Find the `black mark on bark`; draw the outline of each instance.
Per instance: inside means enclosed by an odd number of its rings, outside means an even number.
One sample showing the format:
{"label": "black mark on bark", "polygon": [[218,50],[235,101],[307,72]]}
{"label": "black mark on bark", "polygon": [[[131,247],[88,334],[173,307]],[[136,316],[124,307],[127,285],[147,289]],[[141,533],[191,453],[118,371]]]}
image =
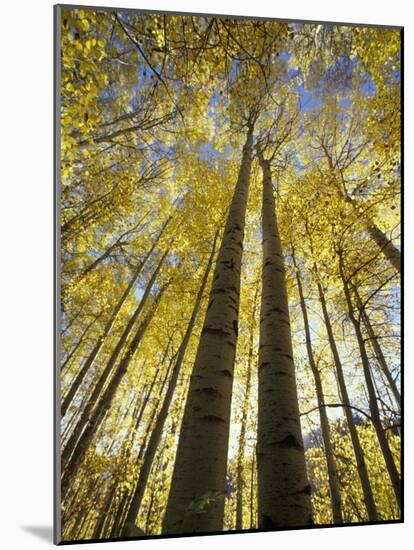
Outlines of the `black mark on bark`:
{"label": "black mark on bark", "polygon": [[206,420],[207,422],[216,423],[225,423],[225,422],[221,417],[214,415],[207,415],[203,417],[203,420]]}
{"label": "black mark on bark", "polygon": [[223,337],[227,337],[231,335],[226,331],[222,329],[218,328],[205,327],[202,332],[202,334],[210,334]]}

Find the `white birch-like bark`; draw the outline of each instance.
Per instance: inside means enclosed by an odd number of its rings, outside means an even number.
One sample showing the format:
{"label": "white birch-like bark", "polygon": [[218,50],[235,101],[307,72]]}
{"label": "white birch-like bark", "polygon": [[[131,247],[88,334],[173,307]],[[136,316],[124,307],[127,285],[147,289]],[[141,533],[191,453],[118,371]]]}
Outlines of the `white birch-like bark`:
{"label": "white birch-like bark", "polygon": [[260,326],[259,363],[258,444],[257,458],[258,476],[258,528],[276,529],[282,527],[310,525],[312,521],[310,495],[311,490],[306,472],[305,455],[301,430],[293,354],[284,265],[281,244],[278,231],[270,168],[269,162],[265,160],[259,150],[259,159],[263,172],[263,197],[262,214],[263,236],[263,264],[262,279],[263,283]]}
{"label": "white birch-like bark", "polygon": [[224,504],[231,403],[235,354],[238,331],[238,322],[241,268],[245,221],[252,157],[253,125],[249,124],[241,165],[218,256],[207,310],[197,352],[184,413],[171,486],[163,527],[163,533],[186,533],[219,531],[223,529]]}

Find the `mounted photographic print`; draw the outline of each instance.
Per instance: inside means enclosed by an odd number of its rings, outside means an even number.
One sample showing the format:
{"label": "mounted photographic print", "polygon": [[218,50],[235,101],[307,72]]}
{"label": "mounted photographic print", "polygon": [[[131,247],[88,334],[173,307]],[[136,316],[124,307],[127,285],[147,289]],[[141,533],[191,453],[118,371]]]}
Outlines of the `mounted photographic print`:
{"label": "mounted photographic print", "polygon": [[67,543],[401,522],[403,513],[401,456],[402,438],[400,332],[402,28],[352,24],[209,15],[61,5],[55,7],[56,312],[55,543]]}

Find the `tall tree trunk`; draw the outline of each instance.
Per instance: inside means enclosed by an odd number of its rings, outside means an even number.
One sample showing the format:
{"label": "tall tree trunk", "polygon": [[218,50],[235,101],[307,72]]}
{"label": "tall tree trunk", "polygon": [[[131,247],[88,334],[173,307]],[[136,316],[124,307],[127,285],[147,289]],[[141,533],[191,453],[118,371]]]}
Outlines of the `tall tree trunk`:
{"label": "tall tree trunk", "polygon": [[[145,531],[141,532],[148,536],[155,533],[152,531],[157,527],[156,523],[159,518],[159,511],[154,519],[153,516],[153,507],[157,500],[157,480],[163,467],[163,462],[165,451],[167,447],[166,438],[160,443],[160,448],[157,459],[153,467],[154,473],[152,483],[148,488],[150,497],[150,501],[148,506],[145,523]],[[170,436],[174,437],[175,433],[175,429],[173,426]],[[139,528],[135,527],[134,531],[141,531]],[[159,508],[159,501],[158,503],[158,510]]]}
{"label": "tall tree trunk", "polygon": [[[325,296],[321,285],[318,281],[317,286],[330,347],[334,362],[342,402],[344,406],[344,413],[346,418],[355,457],[358,474],[361,484],[365,505],[367,512],[369,521],[378,521],[379,517],[374,499],[362,448],[353,416],[351,406],[342,365],[333,332],[331,323],[326,304]],[[317,271],[316,278],[318,279]]]}
{"label": "tall tree trunk", "polygon": [[[399,251],[388,237],[381,231],[367,214],[362,212],[357,202],[349,195],[345,181],[342,172],[341,177],[342,186],[338,184],[337,189],[338,193],[348,202],[359,215],[362,215],[368,234],[375,243],[392,266],[400,273],[401,268],[401,255]],[[336,172],[332,158],[327,149],[323,147],[328,163],[333,174]]]}
{"label": "tall tree trunk", "polygon": [[241,530],[243,527],[243,500],[244,478],[244,451],[246,440],[246,432],[249,407],[252,372],[252,363],[254,347],[254,339],[256,310],[256,306],[258,291],[258,287],[256,287],[251,318],[250,329],[249,347],[248,351],[247,370],[244,400],[242,410],[241,427],[238,444],[236,475],[236,530]]}
{"label": "tall tree trunk", "polygon": [[378,363],[391,390],[398,407],[399,412],[401,408],[401,396],[394,379],[389,369],[377,337],[371,323],[365,307],[363,304],[356,287],[353,287],[354,294],[356,299],[358,309],[361,315],[362,320],[368,335],[369,339],[371,345]]}
{"label": "tall tree trunk", "polygon": [[80,308],[67,323],[66,327],[63,328],[61,332],[61,337],[68,331],[73,324],[79,317],[83,310],[85,306],[85,304],[83,304]]}
{"label": "tall tree trunk", "polygon": [[113,525],[112,524],[110,535],[111,538],[115,538],[120,536],[120,529],[125,511],[129,498],[128,492],[124,492],[120,497],[120,501],[118,505],[115,513]]}
{"label": "tall tree trunk", "polygon": [[136,521],[144,494],[145,489],[151,470],[154,459],[162,434],[164,426],[173,397],[183,361],[192,333],[201,304],[213,261],[218,233],[216,233],[212,249],[202,279],[187,328],[177,354],[175,363],[163,402],[151,432],[143,463],[141,467],[138,479],[130,504],[123,531],[124,536],[130,535],[132,531]]}
{"label": "tall tree trunk", "polygon": [[114,487],[112,490],[112,497],[109,506],[107,515],[104,522],[101,530],[100,537],[105,539],[110,538],[110,534],[112,521],[116,510],[116,490]]}
{"label": "tall tree trunk", "polygon": [[[373,240],[384,256],[399,274],[400,273],[401,267],[401,253],[387,236],[377,226],[367,214],[362,213],[365,226],[369,236]],[[357,203],[348,195],[346,195],[346,200],[350,202],[355,211],[361,215],[361,211]]]}
{"label": "tall tree trunk", "polygon": [[149,504],[148,503],[148,508],[146,516],[145,525],[145,532],[148,536],[149,535],[150,523],[155,496],[155,491],[154,487],[152,487]]}
{"label": "tall tree trunk", "polygon": [[94,530],[93,539],[97,539],[101,538],[104,525],[110,510],[111,506],[114,496],[115,492],[115,488],[113,486],[109,486],[106,494],[103,506],[95,526]]}
{"label": "tall tree trunk", "polygon": [[163,533],[181,533],[221,531],[223,527],[224,503],[232,390],[235,353],[238,330],[238,318],[240,294],[240,281],[246,209],[252,159],[253,123],[249,125],[236,187],[230,208],[217,261],[207,310],[200,338],[183,418],[170,492],[163,524]]}
{"label": "tall tree trunk", "polygon": [[90,368],[96,359],[104,343],[106,338],[110,332],[122,308],[142,271],[142,270],[158,243],[171,218],[171,215],[164,224],[162,228],[154,242],[144,258],[139,264],[130,282],[122,295],[105,325],[102,333],[76,377],[63,401],[61,409],[61,416],[64,417],[74,397],[84,380]]}
{"label": "tall tree trunk", "polygon": [[[142,418],[154,389],[158,376],[159,370],[166,360],[172,339],[172,335],[167,345],[155,376],[154,376],[148,391],[141,403],[136,409],[135,414],[135,421],[132,436],[136,433],[141,423]],[[131,492],[124,492],[116,514],[111,531],[111,537],[117,537],[121,536],[123,527],[133,493],[133,489]],[[152,420],[158,408],[158,402],[155,398],[156,403],[152,407],[149,416],[150,421],[148,422],[145,435],[142,442],[136,459],[136,463],[140,464],[147,446],[147,442],[152,429],[153,424]],[[175,353],[169,362],[158,393],[159,397],[163,394],[164,388],[170,374],[171,368],[177,354]],[[129,461],[132,453],[134,437],[131,437],[125,455],[124,461]],[[132,531],[130,535],[135,534]]]}
{"label": "tall tree trunk", "polygon": [[61,373],[65,369],[83,342],[86,335],[94,324],[97,321],[98,317],[94,317],[90,323],[88,323],[84,330],[81,334],[77,342],[73,347],[64,360],[61,365]]}
{"label": "tall tree trunk", "polygon": [[395,246],[389,238],[372,222],[368,222],[367,230],[370,236],[375,243],[382,252],[392,266],[399,272],[401,271],[401,255],[399,250]]}
{"label": "tall tree trunk", "polygon": [[322,435],[328,473],[328,479],[332,508],[333,523],[343,523],[342,510],[337,468],[335,462],[331,439],[330,425],[326,409],[321,376],[314,357],[308,315],[299,268],[296,262],[295,254],[292,247],[292,256],[295,272],[304,324],[306,347],[309,363],[315,383],[316,394]]}
{"label": "tall tree trunk", "polygon": [[[169,341],[164,352],[162,359],[145,396],[141,402],[139,407],[136,407],[133,433],[136,433],[140,425],[146,409],[154,390],[158,377],[159,371],[165,360],[166,359],[171,341]],[[122,529],[129,506],[129,503],[131,499],[131,492],[126,491],[123,495],[117,514],[112,527],[112,537],[122,536]],[[151,420],[148,424],[144,440],[140,446],[136,461],[138,464],[141,462],[146,443],[152,425]],[[124,461],[129,462],[133,448],[133,438],[131,438],[125,454]],[[162,382],[162,386],[159,393],[161,396],[164,385],[169,373],[171,361],[167,369],[167,373]],[[157,408],[153,406],[149,416],[152,418]],[[135,533],[129,533],[132,535]]]}
{"label": "tall tree trunk", "polygon": [[310,485],[307,477],[303,442],[301,430],[292,346],[287,294],[282,250],[278,231],[270,168],[270,164],[258,150],[258,154],[263,173],[263,195],[262,214],[263,236],[263,261],[262,280],[263,284],[261,308],[258,381],[259,385],[258,406],[258,450],[257,455],[258,477],[258,520],[259,528],[276,528],[292,526],[308,525],[312,523],[310,495]]}
{"label": "tall tree trunk", "polygon": [[[124,502],[124,508],[120,517],[120,521],[117,530],[117,536],[121,536],[123,532],[129,509],[131,500],[133,496],[134,492],[125,494],[126,498]],[[136,460],[138,464],[143,460],[144,454],[147,448],[149,438],[152,433],[152,429],[155,423],[151,421],[148,424],[145,435],[140,445],[140,448]],[[163,380],[159,395],[162,395],[165,384],[169,377],[172,366],[175,360],[176,354],[171,360],[167,368],[167,372]],[[149,416],[152,420],[156,414],[158,407],[158,401],[152,407]],[[130,525],[129,536],[136,535],[138,527],[135,525]],[[169,435],[173,437],[172,431]],[[136,426],[138,426],[137,422]]]}
{"label": "tall tree trunk", "polygon": [[255,445],[252,457],[251,465],[250,478],[250,530],[257,526],[256,525],[254,510],[254,486],[256,467],[256,463],[257,445]]}
{"label": "tall tree trunk", "polygon": [[[85,420],[86,427],[80,436],[73,446],[73,452],[67,458],[63,472],[61,487],[62,495],[65,495],[70,482],[74,477],[88,449],[88,447],[102,420],[109,408],[118,387],[134,355],[157,308],[161,298],[168,285],[168,282],[160,290],[149,310],[147,314],[139,325],[137,330],[120,362],[106,388],[97,400],[96,405],[90,408],[90,414]],[[148,294],[143,296],[142,301],[147,298]],[[67,446],[71,443],[69,439]]]}
{"label": "tall tree trunk", "polygon": [[376,394],[371,374],[370,367],[360,323],[355,315],[350,292],[349,284],[345,276],[342,252],[339,252],[339,268],[350,319],[354,327],[360,353],[366,386],[368,394],[370,412],[371,418],[383,456],[396,499],[398,505],[401,511],[401,486],[399,474],[381,421]]}
{"label": "tall tree trunk", "polygon": [[[123,239],[130,234],[136,231],[139,226],[148,215],[151,211],[151,208],[138,222],[135,226],[122,233],[113,244],[108,247],[102,254],[87,266],[77,278],[77,284],[89,273],[95,269],[101,263],[110,256],[113,251],[121,247],[123,243],[122,239]],[[162,229],[156,240],[158,241],[166,225],[170,221],[171,217],[170,215],[165,225]]]}
{"label": "tall tree trunk", "polygon": [[65,469],[67,464],[81,434],[92,415],[95,405],[99,399],[105,384],[109,377],[119,356],[122,351],[133,328],[145,305],[152,288],[155,282],[157,276],[168,253],[168,249],[164,254],[159,262],[157,267],[149,281],[143,296],[140,302],[126,326],[119,339],[116,346],[111,355],[104,370],[100,376],[84,409],[63,451],[62,456],[63,469]]}

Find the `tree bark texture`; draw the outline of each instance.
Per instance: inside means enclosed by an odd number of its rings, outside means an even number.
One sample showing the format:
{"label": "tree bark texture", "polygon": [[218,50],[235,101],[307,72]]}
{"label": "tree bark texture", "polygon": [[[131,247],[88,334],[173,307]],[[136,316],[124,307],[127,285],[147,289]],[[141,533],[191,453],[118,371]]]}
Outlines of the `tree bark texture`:
{"label": "tree bark texture", "polygon": [[223,527],[224,503],[231,403],[235,354],[238,331],[238,320],[240,293],[240,280],[246,210],[252,159],[253,125],[249,125],[237,181],[217,259],[208,306],[201,334],[186,402],[169,497],[163,525],[163,533],[184,533],[221,531]]}
{"label": "tree bark texture", "polygon": [[332,355],[334,362],[341,399],[344,406],[343,410],[346,418],[352,444],[354,452],[357,469],[362,489],[366,509],[369,521],[378,521],[379,518],[374,498],[362,447],[360,441],[352,412],[351,405],[342,365],[334,336],[323,289],[318,281],[318,291],[329,342]]}
{"label": "tree bark texture", "polygon": [[400,273],[401,269],[401,253],[395,246],[389,238],[373,223],[369,223],[367,229],[370,236],[387,259],[392,266]]}
{"label": "tree bark texture", "polygon": [[275,203],[273,195],[270,165],[258,150],[259,159],[263,172],[263,196],[262,215],[263,237],[262,299],[261,307],[258,382],[259,386],[258,405],[258,446],[257,457],[258,479],[258,528],[276,529],[282,527],[310,525],[312,521],[310,495],[310,485],[306,474],[305,455],[301,429],[292,345],[290,323],[283,257],[276,219]]}
{"label": "tree bark texture", "polygon": [[165,223],[151,247],[135,271],[131,280],[123,293],[106,324],[103,331],[82,367],[78,373],[62,403],[61,412],[62,419],[64,417],[73,399],[97,357],[121,310],[142,271],[142,270],[158,243],[171,218],[170,216]]}
{"label": "tree bark texture", "polygon": [[318,367],[316,363],[313,351],[310,328],[302,282],[299,269],[296,262],[293,250],[292,255],[295,268],[295,272],[299,294],[304,325],[306,346],[309,363],[315,383],[316,394],[319,413],[322,436],[328,472],[328,481],[331,499],[333,523],[338,524],[342,523],[343,519],[337,468],[335,462],[331,439],[330,425],[326,409],[322,381]]}
{"label": "tree bark texture", "polygon": [[[64,450],[64,456],[69,444],[72,450],[71,454],[67,453],[61,484],[62,495],[65,495],[71,481],[76,474],[79,467],[88,449],[90,443],[104,416],[109,408],[114,397],[117,389],[135,353],[156,310],[160,300],[168,285],[166,283],[160,290],[150,307],[149,311],[139,325],[135,334],[128,346],[105,390],[103,392],[104,380],[95,401],[93,394],[81,418],[84,422],[85,428],[79,435],[76,427]],[[157,267],[150,281],[142,298],[140,305],[147,300],[149,293],[148,289],[152,287],[163,261],[166,257],[166,252]],[[112,367],[115,362],[110,360],[111,368],[106,368],[107,374],[105,378],[109,377]],[[135,322],[139,314],[135,315],[139,308],[138,308],[132,318]],[[79,436],[77,440],[71,441],[74,434]],[[135,323],[131,325],[131,330]],[[86,418],[82,417],[86,414]]]}
{"label": "tree bark texture", "polygon": [[399,411],[401,408],[401,396],[394,379],[389,369],[380,344],[373,328],[365,307],[362,302],[356,287],[353,287],[358,309],[360,311],[361,317],[369,338],[370,345],[371,345],[380,368],[385,377],[393,395]]}
{"label": "tree bark texture", "polygon": [[243,490],[245,485],[244,474],[244,462],[247,424],[250,398],[252,374],[252,368],[254,345],[255,322],[256,312],[256,306],[258,291],[258,287],[256,287],[250,325],[250,333],[247,366],[247,370],[244,400],[242,410],[241,426],[238,444],[236,479],[236,530],[241,530],[243,527]]}
{"label": "tree bark texture", "polygon": [[184,358],[200,308],[213,261],[216,247],[217,234],[216,234],[210,256],[209,257],[194,304],[191,316],[177,354],[174,366],[163,401],[162,405],[154,424],[145,453],[144,460],[140,470],[138,479],[134,490],[123,530],[123,535],[128,536],[131,532],[131,527],[134,527],[139,511],[153,463],[161,438],[165,422],[167,420],[169,411]]}
{"label": "tree bark texture", "polygon": [[350,319],[354,327],[360,353],[364,376],[368,395],[370,412],[371,418],[383,456],[396,499],[398,505],[401,511],[401,486],[399,474],[382,424],[374,385],[371,373],[369,361],[367,353],[360,323],[355,315],[354,308],[350,292],[349,283],[346,278],[344,268],[342,253],[339,253],[339,268],[342,281]]}

